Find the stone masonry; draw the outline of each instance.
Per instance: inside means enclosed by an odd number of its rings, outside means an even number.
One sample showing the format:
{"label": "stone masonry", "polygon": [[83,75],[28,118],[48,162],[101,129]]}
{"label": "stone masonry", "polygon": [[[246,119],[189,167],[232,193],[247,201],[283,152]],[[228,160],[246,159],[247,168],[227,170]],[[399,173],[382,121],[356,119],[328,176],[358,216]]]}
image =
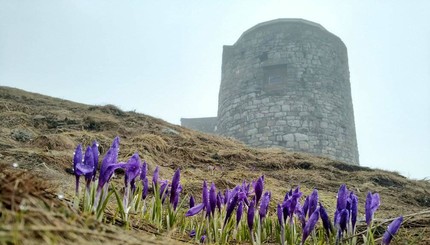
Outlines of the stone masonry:
{"label": "stone masonry", "polygon": [[[210,130],[202,130],[200,125],[198,130],[234,137],[252,146],[261,147],[282,147],[292,151],[308,152],[312,154],[326,156],[348,163],[358,165],[359,161],[350,84],[347,51],[346,47],[340,39],[326,30],[321,25],[301,19],[279,19],[258,24],[245,32],[233,46],[223,46],[222,74],[218,106],[218,118],[210,118],[211,125],[206,126]],[[193,119],[186,119],[188,127],[193,128]]]}

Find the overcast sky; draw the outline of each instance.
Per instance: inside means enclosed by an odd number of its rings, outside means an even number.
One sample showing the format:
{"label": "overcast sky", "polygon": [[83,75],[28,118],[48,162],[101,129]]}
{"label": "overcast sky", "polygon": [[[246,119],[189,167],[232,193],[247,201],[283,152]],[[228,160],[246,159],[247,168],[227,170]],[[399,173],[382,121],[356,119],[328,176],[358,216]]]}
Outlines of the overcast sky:
{"label": "overcast sky", "polygon": [[395,1],[391,0],[369,1],[267,1],[214,1],[131,1],[63,0],[41,1],[0,0],[0,85],[4,85],[89,104],[114,104],[125,110],[135,110],[180,125],[180,117],[197,117],[216,116],[221,73],[222,45],[232,45],[244,31],[261,22],[279,18],[302,18],[319,23],[329,31],[341,38],[348,48],[352,92],[361,165],[397,171],[408,177],[417,178],[430,177],[430,1]]}

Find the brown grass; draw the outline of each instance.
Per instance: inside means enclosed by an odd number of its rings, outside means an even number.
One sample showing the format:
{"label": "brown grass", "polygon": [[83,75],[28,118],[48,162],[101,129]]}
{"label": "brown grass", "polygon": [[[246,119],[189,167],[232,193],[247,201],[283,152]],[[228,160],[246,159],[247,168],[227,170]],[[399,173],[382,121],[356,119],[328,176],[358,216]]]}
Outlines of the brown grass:
{"label": "brown grass", "polygon": [[[170,178],[176,168],[181,168],[184,191],[199,196],[202,180],[214,181],[218,188],[232,187],[244,179],[251,181],[264,173],[267,188],[273,191],[275,202],[280,201],[286,191],[299,184],[306,195],[314,188],[318,188],[323,201],[332,213],[337,190],[340,184],[345,183],[359,195],[359,203],[362,208],[367,191],[379,192],[383,202],[376,216],[381,220],[403,215],[429,211],[430,206],[430,182],[426,180],[410,180],[396,173],[381,170],[349,165],[326,158],[276,149],[257,149],[248,147],[236,140],[196,132],[145,115],[132,112],[124,112],[112,105],[100,106],[89,106],[0,86],[0,163],[10,166],[15,162],[19,164],[20,171],[9,167],[7,171],[14,180],[37,178],[43,178],[45,191],[37,189],[27,189],[13,200],[9,200],[11,188],[7,195],[3,188],[7,181],[2,181],[0,197],[2,203],[0,225],[0,238],[15,239],[22,243],[36,243],[42,241],[53,243],[79,243],[95,239],[93,243],[122,243],[122,241],[108,238],[96,238],[100,231],[122,240],[123,229],[83,219],[65,204],[57,199],[55,193],[63,192],[69,199],[73,192],[74,177],[66,172],[71,166],[73,150],[78,143],[89,144],[95,139],[99,141],[102,156],[106,151],[115,135],[119,135],[121,139],[120,160],[124,161],[136,151],[148,162],[150,172],[159,164],[162,178]],[[411,239],[420,238],[418,243],[426,244],[424,233],[430,226],[430,218],[427,212],[420,215],[415,215],[404,225],[403,235]],[[125,233],[130,242],[146,241],[157,242],[150,233],[130,231]],[[28,199],[31,206],[24,215],[16,208],[20,201]],[[26,140],[17,140],[16,135],[31,137]],[[63,233],[66,228],[74,232]]]}

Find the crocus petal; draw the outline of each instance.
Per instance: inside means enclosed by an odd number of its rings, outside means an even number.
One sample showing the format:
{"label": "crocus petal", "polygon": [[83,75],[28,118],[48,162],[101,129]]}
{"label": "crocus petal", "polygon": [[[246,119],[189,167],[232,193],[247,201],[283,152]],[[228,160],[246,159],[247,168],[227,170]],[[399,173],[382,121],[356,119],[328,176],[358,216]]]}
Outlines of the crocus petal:
{"label": "crocus petal", "polygon": [[146,161],[144,161],[141,167],[140,179],[142,180],[146,178],[147,176],[147,170],[148,170]]}
{"label": "crocus petal", "polygon": [[236,216],[236,226],[238,226],[240,222],[243,212],[243,202],[240,202],[237,209]]}
{"label": "crocus petal", "polygon": [[154,170],[152,182],[154,187],[158,185],[159,173],[159,166],[156,166],[155,170]]}
{"label": "crocus petal", "polygon": [[259,211],[260,219],[262,220],[266,216],[268,209],[271,196],[271,194],[270,192],[266,192],[263,197],[261,202]]}
{"label": "crocus petal", "polygon": [[219,191],[217,195],[217,200],[216,205],[218,209],[219,212],[221,212],[221,208],[223,203],[224,202],[223,197],[220,191]]}
{"label": "crocus petal", "polygon": [[254,198],[250,203],[249,208],[248,206],[247,221],[249,230],[252,232],[253,228],[255,212],[255,203]]}
{"label": "crocus petal", "polygon": [[325,209],[321,203],[320,204],[320,215],[323,225],[324,228],[328,237],[329,236],[332,231],[332,225],[330,221],[329,217]]}
{"label": "crocus petal", "polygon": [[216,208],[216,204],[217,200],[216,195],[216,188],[214,183],[212,183],[211,186],[209,193],[209,200],[210,212],[213,216],[214,214],[214,212]]}
{"label": "crocus petal", "polygon": [[303,207],[303,213],[306,217],[308,212],[309,206],[309,198],[311,197],[307,196],[304,202]]}
{"label": "crocus petal", "polygon": [[232,197],[228,205],[227,206],[225,219],[224,224],[225,226],[230,218],[238,202],[238,193],[236,192]]}
{"label": "crocus petal", "polygon": [[176,198],[177,190],[180,183],[180,169],[177,169],[175,172],[173,177],[172,180],[170,195],[170,203],[173,204],[175,202]]}
{"label": "crocus petal", "polygon": [[277,206],[277,213],[278,221],[281,227],[284,227],[283,211],[282,207],[279,203]]}
{"label": "crocus petal", "polygon": [[348,221],[349,219],[349,213],[347,209],[344,209],[339,212],[339,214],[337,223],[338,225],[338,230],[339,228],[341,232],[344,232],[346,230]]}
{"label": "crocus petal", "polygon": [[357,222],[358,208],[358,198],[352,191],[350,195],[351,201],[351,222],[353,231],[355,230],[356,220]]}
{"label": "crocus petal", "polygon": [[365,215],[367,226],[370,226],[372,220],[375,212],[378,208],[380,204],[380,200],[379,195],[378,193],[373,194],[370,192],[369,191],[366,197],[365,210]]}
{"label": "crocus petal", "polygon": [[318,190],[316,189],[315,188],[309,198],[309,216],[314,213],[318,205],[319,198],[318,195]]}
{"label": "crocus petal", "polygon": [[398,231],[403,221],[403,216],[400,216],[389,224],[387,229],[383,236],[382,243],[384,245],[389,245],[391,241],[394,236]]}
{"label": "crocus petal", "polygon": [[76,175],[76,165],[80,163],[82,163],[83,159],[82,149],[82,145],[80,144],[79,144],[76,149],[74,153],[73,162],[73,169]]}
{"label": "crocus petal", "polygon": [[125,186],[127,187],[129,183],[133,180],[140,174],[141,164],[141,162],[138,153],[134,153],[132,156],[125,165]]}
{"label": "crocus petal", "polygon": [[94,167],[93,176],[92,180],[94,181],[96,176],[97,168],[98,168],[99,156],[98,143],[97,141],[93,141],[93,143],[91,147],[93,155]]}
{"label": "crocus petal", "polygon": [[262,177],[259,177],[254,186],[254,190],[256,199],[256,205],[258,205],[260,199],[263,193],[264,187],[264,176],[260,176]]}
{"label": "crocus petal", "polygon": [[206,235],[202,235],[204,236],[201,236],[200,241],[200,243],[204,243],[206,239]]}
{"label": "crocus petal", "polygon": [[188,210],[185,215],[186,217],[193,216],[199,213],[205,206],[203,203],[199,203],[201,204],[198,204]]}
{"label": "crocus petal", "polygon": [[305,226],[303,230],[302,244],[304,244],[304,243],[314,228],[318,220],[320,215],[319,210],[319,208],[317,208],[310,216],[308,221],[307,221]]}
{"label": "crocus petal", "polygon": [[148,178],[146,178],[142,180],[143,187],[142,194],[142,198],[143,200],[146,199],[148,192],[149,187],[148,186]]}
{"label": "crocus petal", "polygon": [[193,196],[191,194],[189,202],[189,207],[192,208],[195,206],[195,201]]}

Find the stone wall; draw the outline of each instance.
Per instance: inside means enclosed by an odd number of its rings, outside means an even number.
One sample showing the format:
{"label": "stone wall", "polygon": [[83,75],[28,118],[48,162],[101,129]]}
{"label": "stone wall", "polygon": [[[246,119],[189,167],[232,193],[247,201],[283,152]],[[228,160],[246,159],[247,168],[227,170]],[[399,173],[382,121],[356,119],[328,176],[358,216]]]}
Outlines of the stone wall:
{"label": "stone wall", "polygon": [[352,164],[359,164],[359,160],[352,103],[347,52],[346,47],[340,39],[326,30],[319,24],[300,19],[279,19],[258,24],[245,32],[233,46],[223,46],[222,75],[218,106],[218,118],[181,119],[181,125],[204,132],[213,133],[234,137],[250,145],[258,147],[283,147],[292,151],[300,151],[329,157]]}
{"label": "stone wall", "polygon": [[328,156],[352,164],[359,164],[349,77],[347,50],[342,41],[318,24],[299,19],[280,19],[259,24],[244,33],[233,46],[224,46],[222,65],[222,77],[219,98],[217,133],[234,137],[250,145],[260,147],[284,147],[293,151],[299,151]]}
{"label": "stone wall", "polygon": [[204,118],[181,118],[181,125],[188,128],[207,133],[215,133],[215,130],[217,126],[217,117],[206,117]]}

